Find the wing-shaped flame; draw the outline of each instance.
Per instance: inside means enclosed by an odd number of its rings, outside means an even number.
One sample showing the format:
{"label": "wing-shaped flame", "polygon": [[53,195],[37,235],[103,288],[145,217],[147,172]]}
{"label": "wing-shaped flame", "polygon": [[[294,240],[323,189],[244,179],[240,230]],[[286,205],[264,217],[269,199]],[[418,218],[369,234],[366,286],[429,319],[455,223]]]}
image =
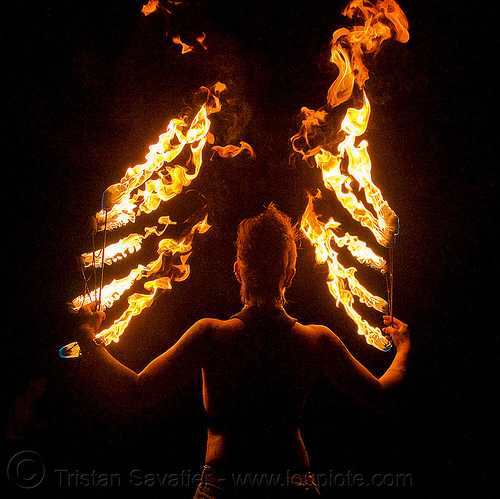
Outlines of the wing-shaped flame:
{"label": "wing-shaped flame", "polygon": [[[207,140],[210,127],[209,114],[220,112],[221,106],[219,94],[226,89],[224,84],[219,83],[214,86],[213,92],[208,89],[204,88],[207,93],[207,101],[202,105],[189,126],[185,118],[174,119],[169,122],[166,132],[160,135],[156,144],[150,146],[145,163],[129,168],[120,183],[110,186],[107,190],[112,201],[112,206],[107,212],[106,227],[111,230],[135,221],[137,215],[141,212],[149,213],[155,210],[162,201],[168,201],[177,195],[197,177],[202,163],[202,152]],[[187,165],[170,165],[187,146],[189,148],[190,156],[189,165],[194,165],[194,172],[189,175]],[[99,227],[103,227],[106,214],[102,209],[96,216]],[[155,173],[157,178],[152,178]]]}
{"label": "wing-shaped flame", "polygon": [[[397,229],[397,218],[371,177],[371,163],[366,139],[358,143],[358,138],[366,132],[370,115],[370,104],[364,89],[362,108],[348,107],[339,130],[344,138],[333,152],[326,142],[313,145],[311,141],[319,136],[318,131],[326,122],[326,112],[303,108],[304,119],[298,133],[291,138],[293,148],[305,158],[313,158],[317,167],[321,169],[324,186],[335,194],[341,206],[360,224],[370,230],[379,244],[384,247],[390,247]],[[328,91],[327,100],[331,109],[351,99],[356,84],[362,90],[369,75],[364,62],[365,54],[378,52],[383,41],[392,37],[401,42],[408,41],[408,20],[395,0],[379,0],[374,4],[366,0],[352,0],[342,13],[351,18],[359,18],[364,21],[363,25],[339,29],[333,34],[330,60],[340,72]],[[382,334],[381,329],[370,326],[353,308],[355,296],[362,303],[382,312],[387,312],[387,301],[370,293],[355,279],[355,268],[345,268],[338,262],[338,254],[333,249],[333,243],[339,247],[346,247],[359,262],[385,273],[388,268],[385,259],[379,256],[357,237],[347,233],[340,238],[333,231],[341,226],[331,218],[326,224],[319,221],[313,207],[313,198],[309,195],[309,201],[301,220],[301,229],[314,246],[317,261],[328,265],[328,287],[338,306],[342,303],[349,317],[356,323],[359,334],[364,334],[368,343],[382,350],[390,348],[390,341]],[[357,191],[363,191],[365,202],[360,200],[353,186],[354,181],[357,185]]]}
{"label": "wing-shaped flame", "polygon": [[[149,213],[157,209],[160,204],[176,196],[197,177],[203,162],[203,149],[210,138],[210,115],[221,110],[220,94],[226,89],[225,84],[217,83],[212,89],[202,88],[206,95],[206,100],[190,123],[184,118],[176,118],[169,122],[166,132],[160,135],[156,144],[150,146],[144,163],[128,169],[120,182],[109,187],[103,195],[103,209],[96,216],[98,230],[109,231],[133,222],[141,212]],[[74,299],[72,305],[75,310],[86,304],[99,300],[102,309],[109,308],[137,282],[148,278],[143,287],[148,293],[134,293],[128,297],[128,307],[119,319],[109,328],[99,333],[98,337],[106,344],[117,341],[133,317],[152,304],[159,290],[171,289],[172,282],[186,280],[190,271],[188,259],[191,253],[193,239],[196,233],[205,233],[210,227],[205,214],[204,219],[193,225],[188,234],[178,240],[166,238],[158,242],[158,258],[145,265],[140,264],[125,276]],[[80,259],[84,267],[110,265],[140,250],[143,240],[153,235],[162,236],[169,225],[174,224],[168,216],[162,216],[157,221],[165,226],[161,229],[156,226],[144,228],[144,235],[133,233],[97,251],[84,253]],[[187,159],[184,165],[171,164],[187,148]],[[242,150],[252,148],[242,143]]]}
{"label": "wing-shaped flame", "polygon": [[[358,298],[360,302],[382,312],[387,311],[387,302],[383,299],[372,294],[358,282],[355,276],[356,271],[354,267],[346,268],[340,264],[337,252],[332,249],[332,240],[337,243],[337,239],[333,233],[333,229],[339,227],[339,223],[331,219],[325,224],[318,220],[319,215],[314,212],[312,195],[309,200],[301,221],[301,229],[305,235],[315,247],[316,259],[317,263],[326,263],[328,267],[328,273],[327,284],[330,292],[335,299],[338,307],[342,303],[347,314],[358,325],[358,333],[365,335],[367,342],[381,350],[385,350],[390,347],[390,343],[383,335],[380,329],[371,326],[354,310],[354,295]],[[377,262],[378,265],[384,266],[385,262],[368,249],[363,243],[355,248],[358,260]],[[346,234],[347,238],[352,237]],[[339,246],[345,244],[341,242]],[[342,241],[343,237],[338,239]]]}
{"label": "wing-shaped flame", "polygon": [[[203,220],[194,225],[188,235],[178,241],[171,239],[164,239],[159,242],[158,249],[159,257],[145,266],[140,266],[131,273],[134,280],[150,277],[159,273],[166,259],[170,260],[166,274],[148,281],[144,284],[144,288],[151,293],[147,294],[135,293],[128,297],[128,307],[118,320],[114,322],[111,327],[100,332],[96,337],[102,340],[106,345],[113,341],[117,342],[132,318],[138,315],[146,308],[150,307],[154,300],[158,290],[172,289],[172,281],[183,281],[189,276],[190,268],[187,262],[192,249],[192,241],[196,232],[203,233],[210,228],[206,215]],[[174,264],[174,258],[179,256],[179,263]]]}

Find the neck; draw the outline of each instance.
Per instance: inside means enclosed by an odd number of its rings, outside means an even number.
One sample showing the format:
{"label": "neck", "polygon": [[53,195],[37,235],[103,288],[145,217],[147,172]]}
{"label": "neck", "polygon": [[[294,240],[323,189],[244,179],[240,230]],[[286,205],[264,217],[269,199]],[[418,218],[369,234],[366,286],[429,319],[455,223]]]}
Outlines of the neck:
{"label": "neck", "polygon": [[246,303],[244,304],[245,308],[248,308],[253,307],[265,310],[279,310],[283,309],[283,305],[279,303],[274,302],[272,303],[267,303],[261,304],[263,303],[257,303],[257,300],[251,299]]}

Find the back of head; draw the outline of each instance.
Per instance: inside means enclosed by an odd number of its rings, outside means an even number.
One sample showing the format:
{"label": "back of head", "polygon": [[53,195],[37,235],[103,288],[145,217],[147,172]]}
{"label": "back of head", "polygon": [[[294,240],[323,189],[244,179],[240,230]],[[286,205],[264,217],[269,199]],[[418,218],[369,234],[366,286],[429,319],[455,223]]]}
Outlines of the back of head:
{"label": "back of head", "polygon": [[290,218],[271,204],[268,208],[258,216],[246,219],[241,222],[238,229],[237,252],[238,266],[242,282],[241,297],[244,304],[253,303],[258,306],[267,307],[286,304],[284,295],[287,277],[294,274],[297,251],[295,241],[297,233],[295,228],[291,224]]}

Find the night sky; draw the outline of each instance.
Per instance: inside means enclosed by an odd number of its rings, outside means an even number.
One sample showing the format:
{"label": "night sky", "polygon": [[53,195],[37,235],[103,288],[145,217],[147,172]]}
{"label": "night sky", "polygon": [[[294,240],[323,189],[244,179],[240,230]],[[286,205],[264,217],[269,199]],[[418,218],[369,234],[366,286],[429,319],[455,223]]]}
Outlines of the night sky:
{"label": "night sky", "polygon": [[[201,1],[176,10],[170,21],[156,14],[144,17],[141,0],[105,1],[12,2],[4,18],[3,42],[4,124],[4,267],[7,292],[1,348],[6,369],[4,397],[10,409],[32,380],[46,377],[48,385],[36,408],[39,427],[17,441],[7,440],[4,463],[19,450],[33,450],[43,456],[48,476],[38,490],[74,495],[74,488],[57,483],[53,469],[128,473],[137,468],[145,473],[197,472],[203,464],[204,430],[199,379],[192,382],[174,397],[138,415],[121,418],[100,412],[85,400],[85,385],[76,361],[59,361],[56,350],[73,339],[65,304],[83,291],[75,256],[90,249],[89,217],[99,210],[102,191],[121,178],[127,167],[139,164],[172,117],[197,111],[196,90],[224,81],[237,114],[213,116],[216,144],[249,142],[257,158],[242,154],[234,159],[206,158],[200,175],[190,186],[194,191],[163,205],[151,218],[137,221],[140,228],[166,213],[181,221],[204,199],[208,205],[210,231],[195,238],[190,279],[178,284],[131,324],[111,353],[137,371],[175,342],[190,325],[202,317],[227,318],[239,310],[238,285],[232,273],[237,223],[258,213],[272,201],[297,223],[306,204],[306,190],[321,186],[320,172],[291,156],[290,137],[298,130],[300,107],[321,108],[336,72],[328,61],[331,33],[351,21],[340,14],[345,2]],[[370,77],[366,86],[373,110],[367,135],[375,182],[400,218],[401,232],[396,244],[395,315],[410,324],[414,335],[410,372],[397,408],[387,416],[373,415],[325,385],[311,393],[304,417],[304,437],[315,471],[413,474],[412,490],[382,487],[375,492],[413,498],[434,491],[474,487],[479,496],[489,475],[481,459],[489,437],[485,430],[495,393],[488,383],[496,330],[488,281],[494,273],[492,205],[495,197],[492,126],[494,60],[489,59],[490,17],[487,10],[464,2],[400,1],[410,23],[410,41],[405,45],[389,40],[369,63]],[[288,294],[288,313],[303,323],[323,323],[336,332],[358,359],[379,376],[389,366],[394,353],[383,353],[367,345],[327,292],[324,272],[314,264],[314,250],[304,241],[299,251],[296,279]],[[136,494],[161,493],[163,497],[191,497],[194,488],[131,487]],[[194,51],[183,55],[166,31],[191,44],[205,31],[207,51],[197,44]],[[360,277],[378,293],[385,293],[383,278],[360,268]],[[147,264],[155,255],[154,243],[130,260]],[[361,491],[352,487],[332,487],[324,493],[349,497]],[[81,494],[120,495],[123,491],[88,486]],[[108,279],[124,275],[128,262],[106,270]]]}

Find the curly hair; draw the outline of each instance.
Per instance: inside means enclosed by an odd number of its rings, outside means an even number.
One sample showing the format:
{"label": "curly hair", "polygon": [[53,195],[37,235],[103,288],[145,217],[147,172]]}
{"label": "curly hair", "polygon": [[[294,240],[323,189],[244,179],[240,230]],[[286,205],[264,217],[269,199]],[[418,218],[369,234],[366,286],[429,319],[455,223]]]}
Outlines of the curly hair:
{"label": "curly hair", "polygon": [[294,272],[297,253],[296,245],[297,233],[296,227],[292,227],[290,217],[280,211],[271,203],[266,210],[257,216],[243,220],[238,227],[238,235],[236,243],[238,266],[242,283],[240,294],[243,303],[248,304],[251,300],[258,306],[265,307],[285,304],[286,279],[290,272]]}

